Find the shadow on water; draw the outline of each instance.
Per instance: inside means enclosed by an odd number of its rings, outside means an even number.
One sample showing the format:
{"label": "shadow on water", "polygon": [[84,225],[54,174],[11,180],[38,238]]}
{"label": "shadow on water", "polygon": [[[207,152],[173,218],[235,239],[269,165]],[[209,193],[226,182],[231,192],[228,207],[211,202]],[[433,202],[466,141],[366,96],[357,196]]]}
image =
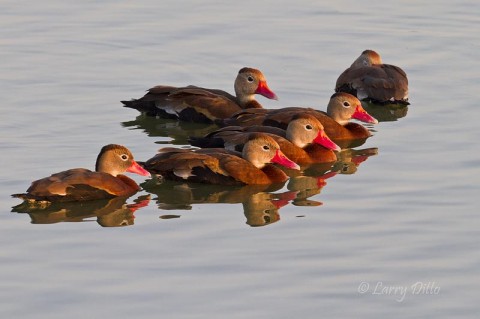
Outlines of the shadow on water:
{"label": "shadow on water", "polygon": [[149,194],[137,197],[131,205],[126,203],[128,197],[118,197],[107,200],[100,200],[80,202],[74,202],[52,203],[48,205],[37,205],[33,206],[26,201],[12,208],[12,212],[21,213],[26,213],[30,216],[32,224],[51,224],[63,222],[83,222],[92,221],[91,218],[96,218],[97,223],[103,227],[114,227],[129,226],[134,224],[134,211],[149,204],[150,198]]}
{"label": "shadow on water", "polygon": [[159,117],[148,116],[144,114],[140,114],[134,120],[120,123],[122,126],[131,129],[139,129],[146,133],[148,136],[155,137],[167,137],[172,139],[169,141],[156,143],[160,144],[188,145],[188,136],[203,136],[218,128],[216,124],[195,123],[179,121],[174,119],[166,119]]}

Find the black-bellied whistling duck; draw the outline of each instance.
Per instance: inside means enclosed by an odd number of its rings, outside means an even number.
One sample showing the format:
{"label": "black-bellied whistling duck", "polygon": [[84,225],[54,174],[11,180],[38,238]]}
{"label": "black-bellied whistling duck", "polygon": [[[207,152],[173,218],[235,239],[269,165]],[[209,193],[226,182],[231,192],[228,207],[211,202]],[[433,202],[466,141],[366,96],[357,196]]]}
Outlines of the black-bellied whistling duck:
{"label": "black-bellied whistling duck", "polygon": [[165,86],[161,85],[149,89],[147,94],[141,98],[128,101],[122,101],[125,107],[133,108],[151,115],[158,115],[162,117],[177,118],[184,121],[195,122],[212,122],[215,120],[229,117],[234,113],[243,109],[254,108],[262,108],[261,104],[255,99],[255,94],[259,94],[271,99],[277,99],[276,95],[268,86],[264,75],[257,69],[245,67],[240,70],[237,76],[234,84],[235,96],[221,90],[213,89],[208,89],[194,86],[180,87]]}
{"label": "black-bellied whistling duck", "polygon": [[131,152],[126,147],[114,144],[103,146],[98,156],[96,162],[95,171],[82,168],[71,169],[57,173],[39,180],[34,181],[24,194],[15,194],[11,195],[32,202],[40,201],[42,202],[79,201],[92,200],[110,198],[118,196],[130,196],[140,190],[140,188],[133,179],[121,174],[125,172],[130,172],[145,176],[151,176],[146,170],[136,163]]}
{"label": "black-bellied whistling duck", "polygon": [[291,107],[276,109],[252,109],[240,111],[236,113],[230,118],[217,121],[217,124],[224,126],[232,125],[243,126],[262,125],[278,127],[286,129],[293,117],[300,113],[313,115],[321,122],[328,137],[334,141],[361,139],[371,136],[371,133],[362,125],[348,121],[353,118],[364,122],[377,124],[379,122],[366,112],[363,108],[360,101],[354,96],[347,93],[340,92],[332,95],[328,104],[327,112],[316,110],[311,108]]}
{"label": "black-bellied whistling duck", "polygon": [[202,147],[223,147],[240,152],[248,139],[255,132],[262,132],[267,133],[276,140],[284,154],[293,161],[299,164],[330,162],[336,161],[337,157],[332,150],[340,151],[342,149],[331,141],[325,133],[322,125],[314,115],[299,113],[294,116],[285,130],[276,127],[262,126],[251,126],[247,127],[233,126],[225,127],[210,133],[203,137],[190,137],[189,141],[191,145]]}
{"label": "black-bellied whistling duck", "polygon": [[361,100],[367,100],[375,103],[388,104],[393,103],[408,104],[408,81],[406,73],[400,68],[396,66],[388,64],[383,64],[380,55],[376,52],[372,50],[365,50],[352,64],[349,68],[344,71],[337,79],[335,89],[336,92],[347,92],[357,96]]}
{"label": "black-bellied whistling duck", "polygon": [[269,163],[276,163],[291,169],[299,169],[298,165],[290,160],[281,152],[280,147],[274,139],[265,134],[258,133],[251,136],[245,144],[242,153],[217,148],[192,150],[169,148],[160,149],[159,153],[144,163],[144,167],[152,173],[159,174],[167,179],[205,183],[228,185],[259,184],[270,184],[284,182],[289,178],[282,170]]}

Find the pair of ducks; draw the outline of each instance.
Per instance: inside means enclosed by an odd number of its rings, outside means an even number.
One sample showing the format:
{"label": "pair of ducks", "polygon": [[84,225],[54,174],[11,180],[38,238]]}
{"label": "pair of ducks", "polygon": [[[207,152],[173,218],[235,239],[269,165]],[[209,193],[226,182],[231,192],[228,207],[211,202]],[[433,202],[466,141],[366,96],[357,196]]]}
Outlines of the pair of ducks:
{"label": "pair of ducks", "polygon": [[122,174],[128,172],[146,176],[155,173],[170,179],[229,185],[250,184],[264,184],[286,182],[288,174],[270,163],[276,163],[290,169],[299,169],[299,164],[336,161],[335,152],[341,149],[335,142],[369,138],[370,132],[360,124],[348,122],[352,118],[374,124],[379,122],[363,110],[359,98],[381,103],[399,103],[408,104],[408,82],[405,72],[396,66],[382,63],[379,54],[371,50],[366,50],[339,77],[336,84],[336,93],[331,96],[326,113],[309,108],[293,107],[271,110],[263,109],[254,96],[260,94],[270,99],[277,99],[276,95],[268,86],[264,75],[258,70],[250,68],[241,68],[234,83],[236,97],[224,91],[190,86],[185,87],[157,86],[152,88],[140,99],[122,102],[126,107],[130,107],[151,115],[157,115],[195,122],[213,122],[224,127],[201,138],[192,137],[190,141],[192,145],[206,148],[193,151],[174,148],[163,148],[153,157],[140,165],[134,159],[130,151],[123,146],[114,144],[103,147],[97,159],[95,172],[85,169],[67,170],[33,182],[26,193],[11,195],[30,201],[79,201],[132,195],[140,189],[136,182]]}

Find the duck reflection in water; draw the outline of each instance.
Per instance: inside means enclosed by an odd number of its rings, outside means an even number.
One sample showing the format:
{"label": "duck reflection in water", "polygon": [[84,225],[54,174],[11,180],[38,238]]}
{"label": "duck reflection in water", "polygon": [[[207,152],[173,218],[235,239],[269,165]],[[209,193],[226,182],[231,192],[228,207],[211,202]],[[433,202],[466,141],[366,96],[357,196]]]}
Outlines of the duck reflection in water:
{"label": "duck reflection in water", "polygon": [[[227,186],[223,185],[192,183],[164,179],[160,176],[150,179],[140,185],[144,190],[156,196],[154,199],[161,210],[191,210],[193,205],[204,204],[242,204],[247,224],[251,226],[265,226],[280,220],[279,209],[290,203],[296,206],[322,206],[322,202],[312,199],[319,194],[328,181],[338,174],[354,174],[361,163],[365,162],[369,156],[377,155],[377,147],[360,150],[348,149],[339,153],[339,161],[333,163],[321,163],[302,166],[302,171],[286,169],[291,179],[284,183],[261,185]],[[177,218],[182,216],[177,214],[164,214],[159,217],[165,219]]]}
{"label": "duck reflection in water", "polygon": [[362,105],[367,112],[373,116],[380,122],[395,121],[406,116],[408,111],[408,105],[402,104],[377,104],[370,102],[366,101],[362,101]]}
{"label": "duck reflection in water", "polygon": [[[284,169],[290,177],[290,180],[301,176],[308,177],[314,177],[324,181],[329,178],[331,178],[337,174],[354,174],[358,169],[361,163],[365,162],[370,156],[378,155],[378,148],[366,148],[364,149],[345,149],[340,152],[337,152],[337,161],[332,163],[315,163],[302,165],[300,170],[296,170]],[[290,181],[294,183],[296,181]]]}
{"label": "duck reflection in water", "polygon": [[303,175],[292,177],[289,181],[287,185],[287,189],[292,191],[296,191],[296,197],[292,200],[292,204],[296,206],[318,206],[323,205],[323,203],[309,198],[319,194],[323,188],[327,183],[327,179],[331,178],[338,173],[334,171],[328,171],[321,175],[317,176],[305,176]]}
{"label": "duck reflection in water", "polygon": [[140,208],[148,205],[150,200],[150,195],[143,195],[134,200],[134,203],[126,204],[128,197],[117,197],[110,199],[79,202],[71,202],[53,203],[43,206],[35,206],[29,205],[25,202],[12,208],[12,212],[23,213],[29,214],[32,224],[51,224],[63,222],[85,222],[92,221],[92,218],[96,218],[97,223],[103,227],[114,227],[129,226],[134,224],[134,212]]}
{"label": "duck reflection in water", "polygon": [[214,124],[196,123],[186,122],[170,119],[158,118],[141,114],[136,117],[135,120],[123,122],[121,124],[122,126],[133,130],[137,129],[141,130],[149,136],[154,137],[165,137],[165,141],[158,141],[157,144],[189,145],[188,140],[189,136],[202,136],[218,129],[218,126]]}
{"label": "duck reflection in water", "polygon": [[361,164],[366,161],[369,157],[374,156],[378,154],[378,148],[368,148],[366,149],[362,149],[358,150],[352,149],[344,150],[338,154],[338,161],[333,165],[332,170],[337,171],[342,174],[354,174],[358,169]]}
{"label": "duck reflection in water", "polygon": [[[160,178],[148,180],[141,185],[143,189],[156,196],[156,201],[159,209],[166,210],[191,210],[193,205],[204,204],[242,204],[243,209],[247,224],[251,226],[265,226],[280,220],[279,210],[288,204],[297,200],[302,203],[309,192],[300,188],[301,184],[293,184],[289,183],[288,191],[279,191],[284,188],[285,184],[230,186],[189,183],[168,180]],[[163,215],[159,218],[166,219],[180,216],[178,215]],[[320,192],[316,192],[309,190],[313,195]],[[318,184],[314,184],[323,187],[322,183]]]}

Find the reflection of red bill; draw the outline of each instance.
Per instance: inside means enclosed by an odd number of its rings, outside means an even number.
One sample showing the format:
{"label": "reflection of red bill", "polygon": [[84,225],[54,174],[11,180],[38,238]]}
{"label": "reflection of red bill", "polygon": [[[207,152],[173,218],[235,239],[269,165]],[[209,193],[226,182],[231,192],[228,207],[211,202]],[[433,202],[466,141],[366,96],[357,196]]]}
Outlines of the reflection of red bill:
{"label": "reflection of red bill", "polygon": [[283,200],[290,201],[296,199],[299,192],[300,191],[289,191],[282,193],[278,194],[274,194],[274,196],[277,198],[274,200]]}
{"label": "reflection of red bill", "polygon": [[319,177],[317,179],[317,187],[320,188],[324,187],[327,183],[326,182],[323,178]]}
{"label": "reflection of red bill", "polygon": [[289,202],[289,200],[283,199],[277,199],[273,200],[270,200],[273,205],[278,209],[279,209],[284,206],[286,206]]}
{"label": "reflection of red bill", "polygon": [[325,180],[330,178],[336,175],[337,175],[338,172],[336,171],[331,171],[327,173],[326,173],[321,176],[317,177],[317,186],[320,188],[324,187],[327,184]]}
{"label": "reflection of red bill", "polygon": [[[148,197],[149,198],[145,199],[139,201],[135,203],[129,204],[127,206],[129,210],[133,213],[140,208],[148,206],[149,202],[150,202],[150,198]],[[133,216],[134,218],[136,217],[134,216]]]}
{"label": "reflection of red bill", "polygon": [[327,173],[326,173],[319,177],[319,178],[324,179],[324,180],[332,177],[337,175],[338,173],[338,171],[331,171]]}
{"label": "reflection of red bill", "polygon": [[358,166],[358,165],[367,160],[369,156],[361,155],[357,156],[352,157],[351,161],[356,165]]}

